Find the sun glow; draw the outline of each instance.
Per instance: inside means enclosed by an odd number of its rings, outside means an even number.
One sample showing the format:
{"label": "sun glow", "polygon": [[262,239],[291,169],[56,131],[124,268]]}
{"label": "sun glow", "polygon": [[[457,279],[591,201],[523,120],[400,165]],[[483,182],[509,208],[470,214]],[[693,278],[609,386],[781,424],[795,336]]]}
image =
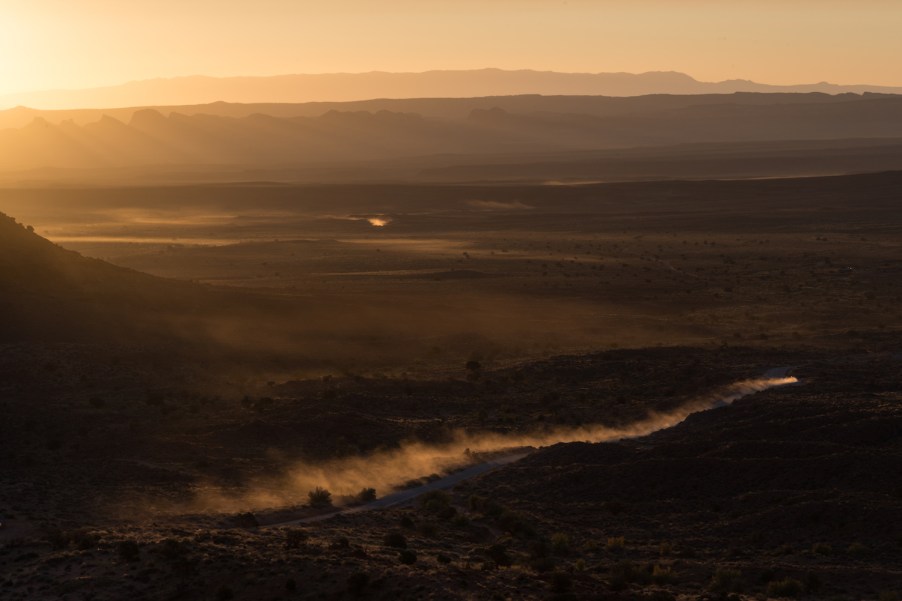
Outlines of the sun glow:
{"label": "sun glow", "polygon": [[22,51],[25,44],[25,34],[19,20],[14,15],[0,14],[0,94],[15,92],[29,88],[31,80],[29,76],[33,69],[27,53]]}

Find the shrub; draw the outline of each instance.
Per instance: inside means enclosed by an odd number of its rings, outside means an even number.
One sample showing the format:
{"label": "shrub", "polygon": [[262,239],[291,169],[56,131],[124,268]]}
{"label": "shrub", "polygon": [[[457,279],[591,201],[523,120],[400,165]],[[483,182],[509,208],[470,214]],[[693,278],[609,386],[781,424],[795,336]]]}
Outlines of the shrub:
{"label": "shrub", "polygon": [[330,507],[332,505],[331,494],[329,491],[321,487],[317,486],[308,493],[309,504],[311,507],[318,508]]}
{"label": "shrub", "polygon": [[526,517],[522,514],[511,510],[505,510],[497,517],[497,525],[510,534],[524,538],[534,538],[536,534],[535,528],[528,522]]}
{"label": "shrub", "polygon": [[348,590],[352,595],[357,596],[361,595],[364,591],[369,583],[369,575],[364,572],[355,572],[348,577]]}
{"label": "shrub", "polygon": [[356,496],[356,500],[361,503],[369,503],[376,500],[377,496],[376,489],[372,488],[363,488]]}
{"label": "shrub", "polygon": [[421,508],[426,511],[431,513],[438,514],[450,506],[451,500],[451,496],[444,492],[435,490],[437,491],[430,491],[421,496],[419,500]]}
{"label": "shrub", "polygon": [[292,529],[285,532],[285,545],[286,549],[297,549],[301,547],[309,536],[302,530]]}
{"label": "shrub", "polygon": [[116,547],[118,556],[122,561],[129,562],[137,562],[140,558],[140,550],[138,544],[132,540],[123,540],[118,543]]}
{"label": "shrub", "polygon": [[485,550],[485,556],[499,566],[509,566],[512,564],[512,560],[508,554],[505,546],[501,544],[493,544]]}
{"label": "shrub", "polygon": [[234,594],[232,590],[227,585],[223,585],[216,591],[216,599],[219,601],[228,601],[234,598]]}
{"label": "shrub", "polygon": [[431,521],[424,521],[418,526],[417,530],[420,535],[430,538],[435,536],[437,534],[438,530],[436,523]]}
{"label": "shrub", "polygon": [[622,536],[618,537],[608,537],[605,548],[609,551],[614,552],[618,552],[622,551],[625,547],[625,538]]}
{"label": "shrub", "polygon": [[569,574],[562,572],[556,572],[552,574],[551,581],[551,588],[553,592],[560,594],[569,592],[572,586],[572,580]]}
{"label": "shrub", "polygon": [[651,579],[651,574],[644,570],[627,561],[623,561],[611,567],[610,578],[610,584],[612,589],[617,590],[623,590],[631,583],[635,582],[648,583]]}
{"label": "shrub", "polygon": [[832,552],[832,546],[826,543],[815,543],[811,549],[814,554],[821,555],[830,555]]}
{"label": "shrub", "polygon": [[801,595],[803,590],[803,586],[801,582],[795,579],[789,578],[784,579],[772,582],[768,584],[767,591],[768,596],[773,597],[784,597],[795,598]]}
{"label": "shrub", "polygon": [[849,555],[856,556],[862,556],[867,554],[868,548],[863,544],[858,542],[854,542],[848,547],[847,552]]}
{"label": "shrub", "polygon": [[552,548],[555,554],[563,556],[569,554],[570,550],[570,537],[566,533],[560,532],[552,534],[551,541]]}
{"label": "shrub", "polygon": [[181,541],[173,539],[165,539],[160,542],[157,548],[158,553],[165,559],[173,561],[183,558],[188,554],[188,547]]}
{"label": "shrub", "polygon": [[656,584],[662,585],[667,584],[672,584],[677,582],[678,578],[677,574],[672,567],[668,566],[655,565],[652,570],[652,581]]}
{"label": "shrub", "polygon": [[258,527],[259,523],[256,517],[251,512],[246,512],[234,516],[230,521],[236,527],[249,529]]}
{"label": "shrub", "polygon": [[412,550],[408,549],[404,549],[399,552],[399,560],[402,564],[407,565],[411,565],[417,562],[417,554]]}
{"label": "shrub", "polygon": [[471,523],[468,517],[462,514],[456,514],[451,521],[452,525],[458,528],[462,528],[466,527]]}
{"label": "shrub", "polygon": [[400,532],[388,532],[383,538],[383,544],[388,547],[403,549],[407,549],[407,542],[405,536]]}
{"label": "shrub", "polygon": [[554,569],[556,565],[554,560],[550,557],[540,557],[531,559],[528,566],[537,573],[543,573],[548,572]]}
{"label": "shrub", "polygon": [[741,573],[739,570],[727,568],[720,568],[714,573],[709,589],[716,593],[738,593],[742,591],[743,587],[743,581]]}

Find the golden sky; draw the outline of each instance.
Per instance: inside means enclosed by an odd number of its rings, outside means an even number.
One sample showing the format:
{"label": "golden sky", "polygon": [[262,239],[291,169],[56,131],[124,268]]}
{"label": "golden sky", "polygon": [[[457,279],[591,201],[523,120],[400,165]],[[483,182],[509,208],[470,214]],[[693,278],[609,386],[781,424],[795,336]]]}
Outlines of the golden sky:
{"label": "golden sky", "polygon": [[819,82],[902,85],[902,0],[211,0],[0,0],[0,94],[41,89],[80,88],[117,84],[131,80],[201,74],[217,76],[370,71],[412,71],[490,67],[589,72],[677,70],[705,81],[739,78],[779,84]]}

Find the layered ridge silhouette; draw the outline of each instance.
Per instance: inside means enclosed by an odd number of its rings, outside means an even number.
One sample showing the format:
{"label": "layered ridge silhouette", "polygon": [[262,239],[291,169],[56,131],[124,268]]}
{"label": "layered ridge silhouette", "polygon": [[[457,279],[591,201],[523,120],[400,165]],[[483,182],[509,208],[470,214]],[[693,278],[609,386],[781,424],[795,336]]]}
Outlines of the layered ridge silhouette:
{"label": "layered ridge silhouette", "polygon": [[902,137],[902,96],[756,95],[735,96],[607,98],[565,97],[527,97],[391,101],[329,105],[248,106],[220,104],[198,107],[186,112],[173,109],[131,109],[127,111],[46,113],[22,110],[3,113],[0,123],[32,118],[28,125],[0,130],[0,172],[47,168],[80,169],[158,165],[222,165],[252,167],[289,167],[449,155],[457,157],[483,157],[490,154],[550,153],[707,143],[745,143],[763,141],[865,139],[885,140]]}

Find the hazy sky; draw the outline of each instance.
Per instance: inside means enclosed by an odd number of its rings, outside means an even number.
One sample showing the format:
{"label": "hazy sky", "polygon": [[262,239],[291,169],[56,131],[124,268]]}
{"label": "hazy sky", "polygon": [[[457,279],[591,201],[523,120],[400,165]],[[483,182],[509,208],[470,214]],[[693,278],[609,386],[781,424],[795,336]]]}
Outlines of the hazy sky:
{"label": "hazy sky", "polygon": [[705,81],[740,78],[769,83],[833,82],[902,85],[902,0],[246,0],[0,0],[0,93],[41,89],[91,87],[147,78],[199,74],[222,76],[381,70],[400,71],[493,67],[588,72],[678,70]]}

